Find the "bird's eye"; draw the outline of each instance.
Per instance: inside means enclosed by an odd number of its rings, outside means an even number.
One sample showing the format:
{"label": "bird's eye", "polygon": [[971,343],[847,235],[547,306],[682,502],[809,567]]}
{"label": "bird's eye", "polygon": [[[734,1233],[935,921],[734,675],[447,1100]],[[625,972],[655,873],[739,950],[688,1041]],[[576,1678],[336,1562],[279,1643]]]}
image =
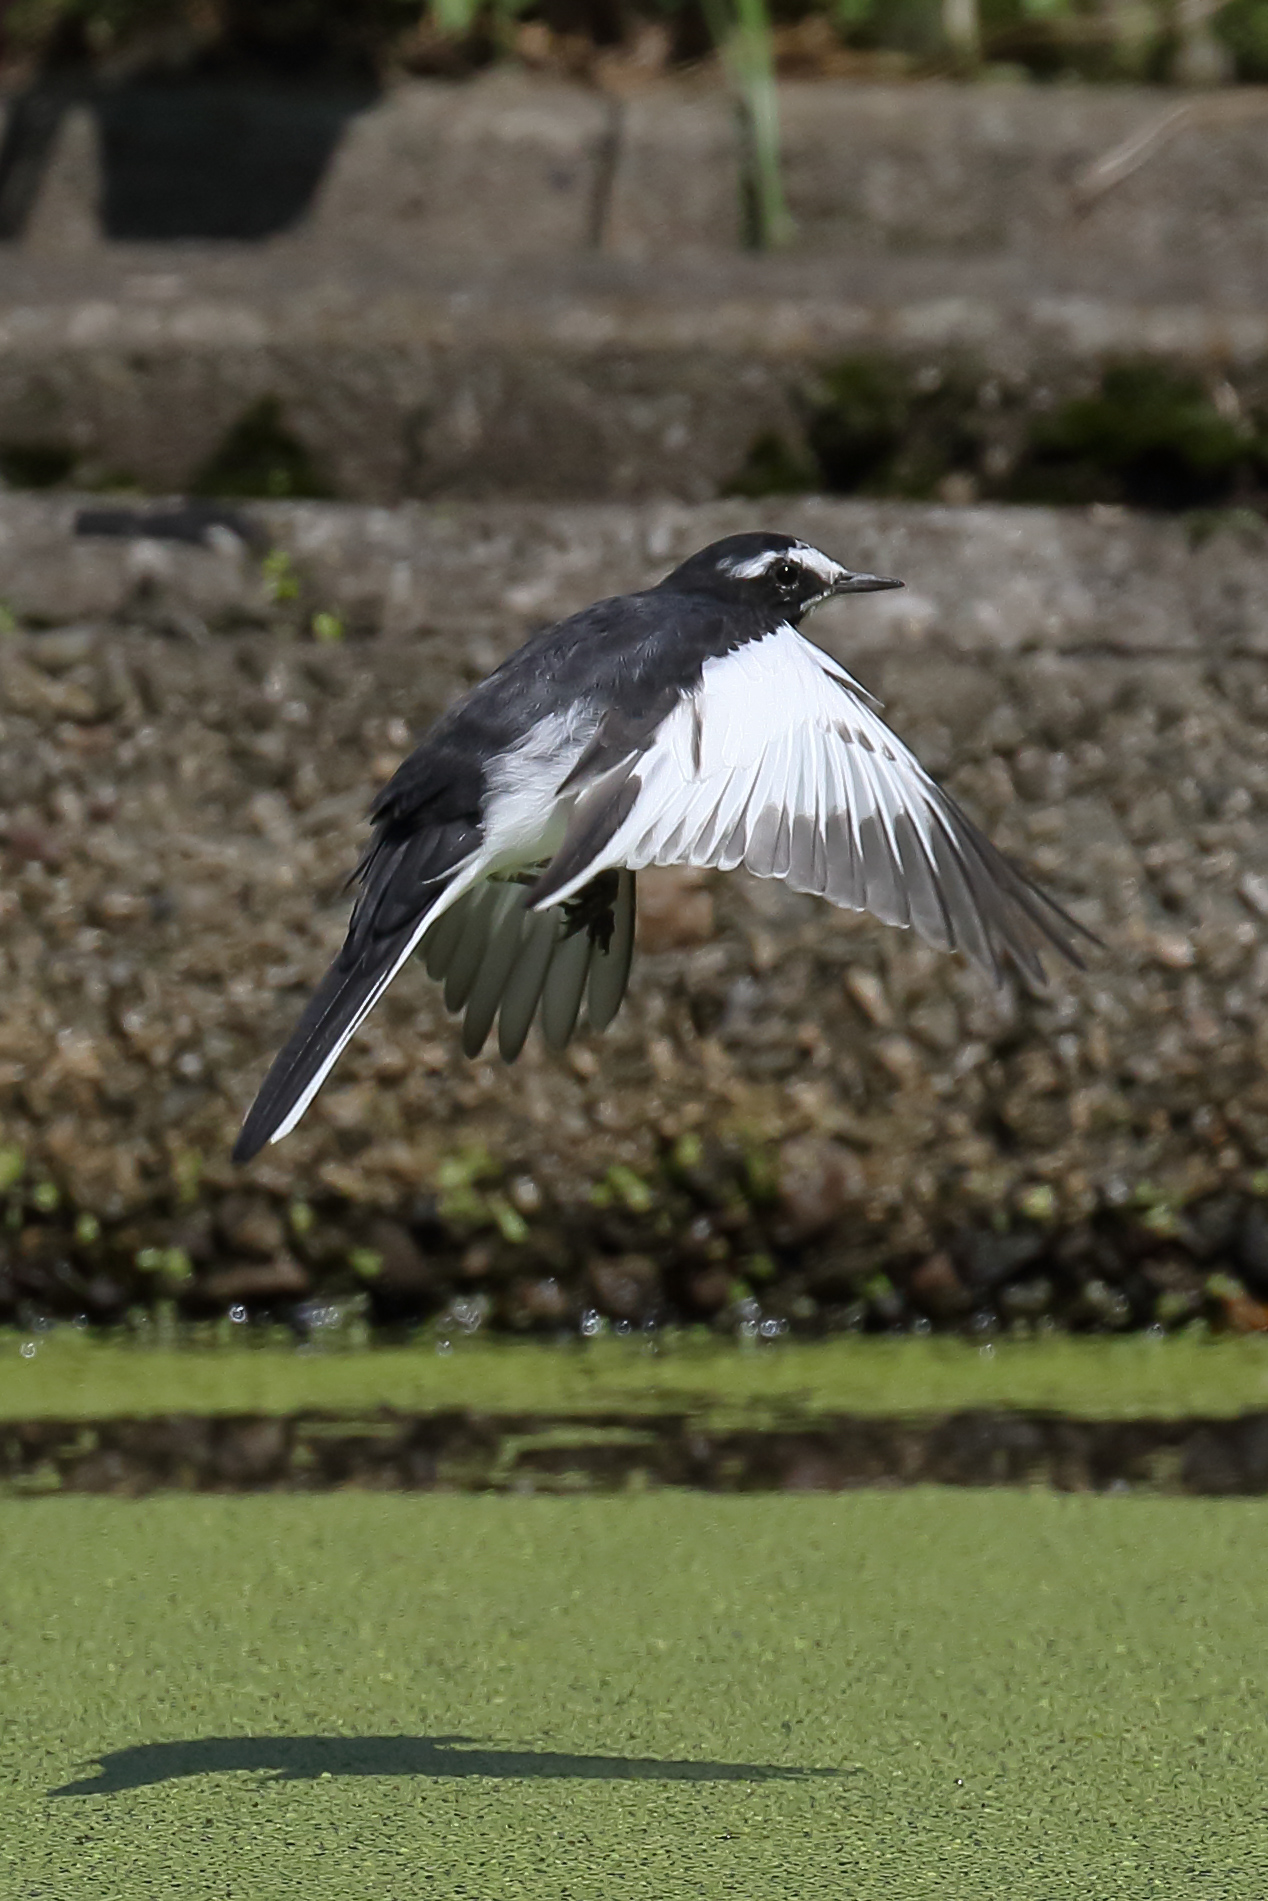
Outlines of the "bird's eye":
{"label": "bird's eye", "polygon": [[801,571],[796,563],[785,558],[775,562],[768,572],[770,578],[781,591],[790,591],[795,589],[801,581]]}

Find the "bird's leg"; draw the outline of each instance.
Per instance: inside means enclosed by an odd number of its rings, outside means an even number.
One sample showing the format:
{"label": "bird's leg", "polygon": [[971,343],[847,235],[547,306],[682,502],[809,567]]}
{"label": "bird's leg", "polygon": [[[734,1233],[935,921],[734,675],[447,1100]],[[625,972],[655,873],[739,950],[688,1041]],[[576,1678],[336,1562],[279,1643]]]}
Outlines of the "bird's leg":
{"label": "bird's leg", "polygon": [[608,952],[615,924],[615,906],[619,888],[619,877],[616,870],[606,870],[595,877],[564,905],[564,937],[571,937],[583,929],[588,930],[592,940],[603,953]]}
{"label": "bird's leg", "polygon": [[[563,939],[573,936],[583,929],[588,929],[592,939],[603,953],[607,953],[615,926],[615,906],[619,889],[619,876],[616,870],[608,870],[599,874],[563,905],[564,922]],[[534,885],[545,868],[541,865],[500,872],[497,876],[499,881],[524,885]]]}

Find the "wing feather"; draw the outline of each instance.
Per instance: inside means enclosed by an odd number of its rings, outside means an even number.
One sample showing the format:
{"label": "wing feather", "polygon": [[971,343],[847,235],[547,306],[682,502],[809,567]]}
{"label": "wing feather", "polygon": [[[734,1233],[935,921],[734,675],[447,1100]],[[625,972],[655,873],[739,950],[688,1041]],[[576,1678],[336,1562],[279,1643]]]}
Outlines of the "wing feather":
{"label": "wing feather", "polygon": [[514,1062],[521,1053],[539,1003],[561,927],[559,913],[553,908],[546,911],[528,915],[519,955],[504,991],[498,1021],[498,1043],[500,1054],[507,1063]]}
{"label": "wing feather", "polygon": [[738,866],[909,929],[941,949],[960,949],[997,981],[1010,961],[1035,983],[1044,981],[1043,952],[1054,950],[1080,965],[1079,941],[1096,941],[993,846],[886,726],[870,696],[832,659],[788,627],[705,663],[699,688],[682,696],[628,764],[629,808],[597,851],[581,851],[572,830],[529,903],[563,902],[602,869],[683,863],[726,870]]}
{"label": "wing feather", "polygon": [[451,955],[445,977],[444,999],[447,1009],[457,1012],[463,1008],[479,975],[487,951],[500,893],[500,887],[486,881],[474,890],[466,905],[463,928]]}
{"label": "wing feather", "polygon": [[524,928],[524,905],[527,893],[523,885],[504,883],[499,887],[495,912],[490,920],[487,946],[466,1002],[462,1040],[463,1052],[472,1059],[479,1054],[489,1034],[505,989],[520,952]]}
{"label": "wing feather", "polygon": [[444,978],[464,927],[467,909],[472,893],[468,891],[456,899],[428,930],[419,945],[419,952],[429,976],[437,982]]}
{"label": "wing feather", "polygon": [[541,998],[541,1022],[543,1035],[548,1046],[555,1051],[562,1050],[570,1040],[578,1018],[592,956],[593,942],[589,930],[582,928],[565,937],[555,947],[543,986]]}

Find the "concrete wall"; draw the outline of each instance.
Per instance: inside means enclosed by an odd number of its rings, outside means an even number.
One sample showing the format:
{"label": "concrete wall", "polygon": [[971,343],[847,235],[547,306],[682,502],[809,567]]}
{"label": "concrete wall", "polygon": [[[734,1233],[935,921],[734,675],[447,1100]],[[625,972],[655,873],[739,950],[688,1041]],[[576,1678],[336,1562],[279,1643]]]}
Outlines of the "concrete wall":
{"label": "concrete wall", "polygon": [[[491,667],[511,642],[601,596],[644,585],[704,539],[758,525],[792,529],[858,567],[904,577],[905,590],[873,599],[829,604],[815,618],[816,637],[868,655],[897,643],[914,652],[931,635],[966,655],[1043,651],[1147,659],[1178,655],[1224,661],[1268,655],[1267,527],[1236,517],[1202,527],[1108,509],[946,508],[796,497],[692,507],[666,501],[630,507],[515,503],[410,505],[388,510],[314,504],[248,504],[233,510],[79,497],[9,497],[0,502],[0,598],[22,624],[146,628],[189,638],[276,628],[278,613],[261,551],[284,551],[301,592],[295,613],[334,610],[353,633],[404,639],[483,641],[477,666]],[[104,514],[108,533],[82,532]]]}
{"label": "concrete wall", "polygon": [[[800,254],[827,256],[1029,258],[1047,279],[1096,275],[1162,296],[1257,297],[1268,273],[1268,97],[1253,90],[1186,98],[1143,88],[846,84],[819,81],[780,87],[786,184]],[[508,73],[469,84],[410,82],[373,102],[332,97],[327,103],[329,155],[291,239],[346,251],[352,264],[367,250],[480,262],[492,256],[558,258],[593,252],[633,261],[738,248],[740,144],[726,95],[703,84],[660,87],[621,98]],[[112,201],[93,109],[70,104],[27,220],[23,245],[46,253],[79,254],[104,241],[101,210]],[[279,163],[294,110],[244,88],[236,108],[244,126],[276,120]],[[158,165],[171,111],[162,92],[129,93],[127,111],[137,120],[163,107],[149,151]],[[211,88],[208,140],[232,136],[231,99]]]}
{"label": "concrete wall", "polygon": [[761,258],[739,252],[735,121],[719,92],[669,88],[624,100],[501,75],[474,86],[411,85],[332,119],[329,159],[297,224],[263,243],[105,242],[97,209],[112,196],[88,107],[69,106],[20,240],[0,247],[0,446],[55,451],[80,485],[136,484],[161,493],[188,485],[241,417],[269,398],[337,495],[372,501],[408,496],[709,499],[734,476],[762,432],[797,438],[801,392],[818,370],[854,350],[897,353],[925,368],[959,359],[1046,402],[1115,356],[1150,353],[1183,360],[1253,396],[1268,358],[1268,142],[1258,93],[1184,101],[1132,89],[788,86],[783,99],[789,188],[799,235],[789,253]]}

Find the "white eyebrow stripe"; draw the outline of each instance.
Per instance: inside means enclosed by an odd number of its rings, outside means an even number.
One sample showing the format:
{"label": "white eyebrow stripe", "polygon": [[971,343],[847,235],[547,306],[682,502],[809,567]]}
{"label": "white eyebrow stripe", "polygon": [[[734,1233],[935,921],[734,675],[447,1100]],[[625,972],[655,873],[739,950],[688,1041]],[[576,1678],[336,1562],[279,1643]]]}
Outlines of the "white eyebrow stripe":
{"label": "white eyebrow stripe", "polygon": [[725,564],[728,572],[736,579],[744,580],[761,578],[778,561],[793,560],[801,567],[821,580],[825,586],[830,586],[846,571],[819,550],[807,544],[795,543],[786,549],[769,550],[755,556]]}
{"label": "white eyebrow stripe", "polygon": [[744,560],[731,561],[724,564],[728,572],[735,578],[744,580],[757,578],[766,573],[775,561],[785,559],[791,551],[778,550],[768,551]]}
{"label": "white eyebrow stripe", "polygon": [[846,571],[837,563],[809,544],[797,543],[789,553],[804,567],[819,577],[827,585],[831,585]]}

